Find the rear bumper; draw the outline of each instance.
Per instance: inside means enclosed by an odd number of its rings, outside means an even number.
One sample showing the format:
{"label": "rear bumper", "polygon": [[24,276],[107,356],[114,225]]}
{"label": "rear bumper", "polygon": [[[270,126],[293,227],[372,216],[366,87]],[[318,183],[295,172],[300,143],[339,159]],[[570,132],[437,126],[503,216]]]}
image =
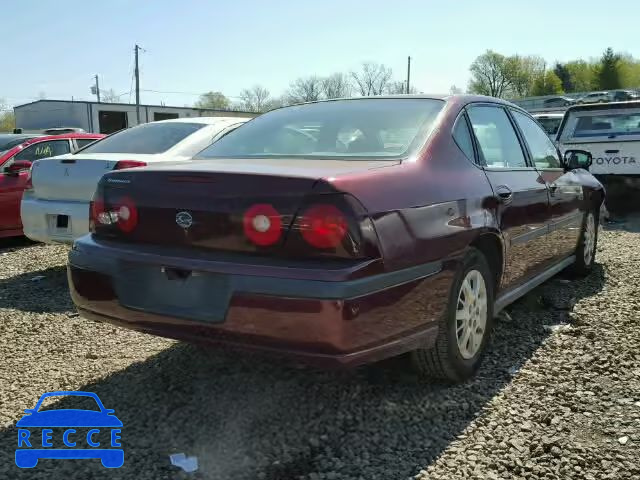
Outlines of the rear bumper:
{"label": "rear bumper", "polygon": [[[331,272],[336,280],[317,280],[310,278],[296,278],[299,274],[310,275],[292,267],[286,276],[267,266],[263,275],[247,275],[240,265],[233,274],[234,266],[216,261],[199,261],[198,272],[211,272],[224,278],[229,287],[219,319],[187,320],[174,310],[132,308],[123,305],[123,280],[134,264],[154,266],[160,271],[161,266],[186,268],[174,257],[144,254],[96,243],[88,236],[78,241],[69,255],[68,275],[72,299],[84,317],[111,323],[147,333],[199,343],[216,344],[236,348],[282,354],[325,366],[347,365],[352,366],[379,360],[417,348],[433,347],[437,333],[437,321],[444,312],[453,275],[453,266],[447,267],[438,262],[400,271],[353,279],[353,270]],[[216,295],[213,283],[210,289],[205,288],[207,295]]]}
{"label": "rear bumper", "polygon": [[[71,244],[74,240],[88,233],[89,229],[89,202],[56,201],[35,198],[32,194],[25,192],[21,204],[21,215],[24,234],[29,238],[33,240],[48,243],[62,243]],[[69,226],[65,229],[56,227],[56,215],[67,215],[69,219]]]}

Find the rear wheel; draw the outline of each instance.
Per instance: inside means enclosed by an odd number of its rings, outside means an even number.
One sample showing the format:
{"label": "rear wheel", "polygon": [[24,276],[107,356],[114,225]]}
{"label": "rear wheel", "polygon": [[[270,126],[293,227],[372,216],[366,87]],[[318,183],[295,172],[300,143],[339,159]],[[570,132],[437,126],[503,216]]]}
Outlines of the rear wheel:
{"label": "rear wheel", "polygon": [[435,346],[431,349],[419,349],[411,353],[412,362],[418,373],[431,377],[456,382],[462,381],[473,375],[479,366],[484,353],[493,321],[493,303],[494,299],[493,282],[494,277],[483,254],[474,248],[465,256],[455,277],[449,296],[447,311],[439,323],[439,331]]}
{"label": "rear wheel", "polygon": [[583,221],[581,233],[576,253],[576,260],[571,269],[573,273],[583,276],[587,275],[592,271],[595,259],[597,244],[599,222],[598,221],[598,211],[592,210],[587,212]]}

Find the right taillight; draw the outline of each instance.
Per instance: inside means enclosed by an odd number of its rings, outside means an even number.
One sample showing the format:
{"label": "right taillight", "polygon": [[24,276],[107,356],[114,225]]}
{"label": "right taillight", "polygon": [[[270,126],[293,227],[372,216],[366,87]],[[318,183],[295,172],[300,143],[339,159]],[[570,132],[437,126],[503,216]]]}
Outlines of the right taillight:
{"label": "right taillight", "polygon": [[340,245],[348,231],[348,222],[345,215],[334,205],[326,204],[313,205],[306,209],[298,219],[298,227],[303,238],[310,246],[320,249],[325,249],[334,248]]}

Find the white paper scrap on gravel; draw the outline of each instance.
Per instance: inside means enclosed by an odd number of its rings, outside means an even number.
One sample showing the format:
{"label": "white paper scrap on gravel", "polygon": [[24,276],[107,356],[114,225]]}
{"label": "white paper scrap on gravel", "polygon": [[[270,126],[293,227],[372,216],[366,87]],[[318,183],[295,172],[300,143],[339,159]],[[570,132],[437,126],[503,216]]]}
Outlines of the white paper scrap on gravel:
{"label": "white paper scrap on gravel", "polygon": [[180,468],[187,473],[191,473],[197,471],[198,467],[198,461],[197,457],[193,456],[188,457],[183,453],[178,453],[176,454],[172,454],[168,457],[170,457],[171,464]]}

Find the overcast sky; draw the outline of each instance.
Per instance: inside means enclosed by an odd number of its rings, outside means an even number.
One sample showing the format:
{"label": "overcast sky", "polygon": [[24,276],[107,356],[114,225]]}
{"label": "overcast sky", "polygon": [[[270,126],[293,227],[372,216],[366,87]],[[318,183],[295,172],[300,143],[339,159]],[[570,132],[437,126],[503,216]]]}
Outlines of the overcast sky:
{"label": "overcast sky", "polygon": [[589,0],[575,1],[452,0],[448,1],[324,0],[315,2],[280,0],[227,0],[135,1],[112,0],[108,2],[17,0],[3,7],[2,74],[0,78],[0,97],[14,105],[37,99],[41,92],[51,99],[94,99],[89,90],[94,73],[100,75],[101,89],[114,89],[126,103],[132,86],[133,46],[136,42],[146,49],[140,57],[141,89],[175,93],[142,92],[141,103],[176,105],[192,104],[201,92],[217,89],[232,98],[242,89],[257,83],[266,86],[273,95],[280,95],[294,78],[311,74],[324,75],[356,68],[362,61],[375,61],[391,66],[397,79],[405,79],[407,55],[412,55],[412,84],[426,93],[445,93],[453,84],[464,88],[468,81],[468,67],[474,58],[489,48],[505,54],[538,54],[550,62],[597,56],[608,46],[640,57],[639,34],[640,0],[622,0],[609,4]]}

